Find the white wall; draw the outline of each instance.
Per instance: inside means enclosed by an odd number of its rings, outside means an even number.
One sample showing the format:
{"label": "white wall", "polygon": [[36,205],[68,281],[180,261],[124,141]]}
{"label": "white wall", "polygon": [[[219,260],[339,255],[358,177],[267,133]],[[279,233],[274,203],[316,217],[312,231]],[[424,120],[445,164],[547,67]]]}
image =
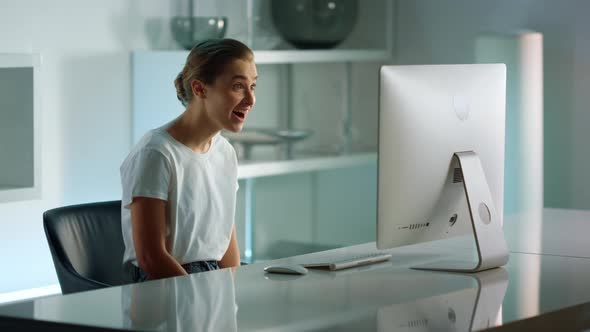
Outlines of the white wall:
{"label": "white wall", "polygon": [[545,206],[552,207],[590,209],[590,178],[587,171],[590,167],[590,155],[588,127],[590,120],[590,95],[587,90],[590,85],[590,21],[586,19],[590,8],[590,1],[581,0],[555,1],[551,0],[398,0],[396,28],[396,64],[442,63],[474,63],[474,40],[479,33],[489,31],[499,32],[526,29],[538,31],[544,34],[544,134],[544,180]]}
{"label": "white wall", "polygon": [[[120,189],[118,169],[131,144],[131,74],[130,51],[140,49],[161,49],[178,48],[171,38],[165,19],[182,9],[179,0],[164,1],[150,0],[107,0],[96,2],[69,0],[44,1],[40,0],[24,0],[20,1],[0,0],[0,53],[40,53],[42,57],[41,74],[42,153],[43,159],[42,200],[0,204],[0,265],[3,273],[0,277],[0,294],[30,288],[58,283],[42,226],[42,213],[51,208],[71,204],[120,198]],[[367,99],[353,99],[355,124],[353,131],[353,148],[374,148],[376,143],[376,104]],[[197,9],[200,14],[230,14],[229,37],[240,38],[239,14],[244,12],[234,1],[206,0],[201,2]],[[280,119],[270,116],[268,110],[275,112],[280,103],[272,86],[265,90],[264,83],[260,82],[258,110],[249,123],[253,126],[275,126]],[[258,188],[268,182],[266,193],[276,193],[276,188],[287,181],[294,186],[283,189],[284,196],[274,195],[284,204],[292,204],[284,198],[295,195],[302,207],[310,204],[308,191],[297,190],[300,178],[290,177],[278,182],[259,181]],[[376,76],[375,64],[353,66],[354,77],[373,80],[375,84],[365,84],[360,81],[353,82],[354,89],[362,96],[375,96]],[[280,233],[268,235],[277,224],[273,209],[257,209],[268,223],[258,223],[258,233],[274,240]],[[294,224],[297,234],[287,236],[290,240],[302,238],[311,241],[310,224],[300,227]],[[262,66],[259,70],[272,83],[280,69],[273,66]],[[368,176],[366,183],[369,199],[374,176],[371,170],[359,172]],[[333,126],[332,111],[322,110],[322,122]],[[330,228],[319,225],[314,240],[321,239]],[[367,217],[359,218],[374,223],[373,206],[368,204]],[[297,210],[290,217],[296,220],[310,211]],[[330,175],[316,179],[319,184],[334,181]],[[264,248],[273,243],[260,241],[259,247]],[[332,67],[327,65],[326,72],[335,75]],[[270,206],[264,200],[259,199],[261,206]],[[303,175],[307,182],[315,175]],[[319,92],[317,97],[320,101],[326,97]],[[364,236],[374,236],[370,228]],[[355,186],[354,182],[346,181],[349,187]],[[334,71],[343,72],[339,65]],[[230,7],[233,13],[225,13]],[[269,100],[263,100],[261,93]],[[358,177],[357,182],[366,178]]]}
{"label": "white wall", "polygon": [[[42,227],[42,211],[61,205],[118,198],[120,194],[118,168],[131,143],[131,113],[130,50],[152,47],[171,47],[169,36],[158,34],[162,24],[158,17],[167,17],[174,9],[174,1],[166,2],[154,0],[106,0],[95,2],[68,0],[24,0],[18,1],[0,0],[0,52],[19,53],[37,52],[42,54],[42,108],[43,200],[0,204],[0,263],[2,274],[0,278],[0,293],[57,283]],[[559,207],[590,208],[590,178],[585,174],[590,165],[586,128],[590,115],[587,109],[590,99],[587,89],[590,78],[590,40],[585,32],[590,30],[584,15],[590,10],[590,2],[582,0],[557,1],[551,0],[398,0],[396,31],[396,63],[438,63],[473,62],[473,40],[479,31],[528,28],[542,32],[545,37],[545,180],[546,206]],[[362,128],[372,129],[376,124],[376,114],[357,114],[364,122]],[[357,136],[359,145],[374,144],[375,136],[367,136],[365,140]],[[152,32],[152,38],[146,38],[146,30]]]}
{"label": "white wall", "polygon": [[144,32],[148,18],[166,16],[171,10],[168,2],[154,0],[134,1],[105,0],[95,1],[58,0],[54,1],[32,0],[16,1],[0,0],[0,53],[40,53],[42,57],[41,99],[43,174],[42,181],[43,199],[39,200],[0,204],[0,293],[52,284],[57,282],[42,226],[42,213],[47,209],[62,205],[100,200],[117,199],[120,195],[118,168],[130,145],[130,49],[147,48],[149,41]]}

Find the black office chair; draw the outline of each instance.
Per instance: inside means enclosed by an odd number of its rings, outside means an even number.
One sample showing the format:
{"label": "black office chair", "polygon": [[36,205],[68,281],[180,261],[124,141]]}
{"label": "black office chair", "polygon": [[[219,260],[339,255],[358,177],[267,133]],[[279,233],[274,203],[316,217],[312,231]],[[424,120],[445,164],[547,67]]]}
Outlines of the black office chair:
{"label": "black office chair", "polygon": [[124,251],[124,244],[121,229],[121,200],[83,204],[61,207],[46,211],[43,215],[44,228],[58,278],[63,294],[71,293],[124,284],[132,282],[131,277],[123,270],[122,262]]}

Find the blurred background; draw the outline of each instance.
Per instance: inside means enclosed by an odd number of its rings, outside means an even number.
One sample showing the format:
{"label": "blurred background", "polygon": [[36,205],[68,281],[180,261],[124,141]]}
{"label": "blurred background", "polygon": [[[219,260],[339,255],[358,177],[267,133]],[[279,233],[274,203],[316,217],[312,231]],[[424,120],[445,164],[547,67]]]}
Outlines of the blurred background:
{"label": "blurred background", "polygon": [[[590,23],[585,19],[590,3],[582,0],[362,0],[256,0],[240,1],[220,0],[168,1],[106,0],[99,2],[23,0],[19,2],[0,0],[0,98],[0,267],[0,295],[36,289],[54,292],[57,280],[42,226],[42,213],[48,209],[71,204],[120,199],[119,166],[133,144],[146,131],[176,117],[183,110],[175,95],[173,80],[181,68],[192,44],[205,37],[227,37],[241,40],[255,50],[259,75],[256,105],[241,135],[226,134],[240,156],[240,187],[236,220],[242,255],[247,261],[260,261],[375,240],[377,171],[378,69],[382,64],[436,64],[494,62],[508,62],[505,214],[517,213],[526,207],[547,208],[590,209],[589,142],[590,68]],[[11,60],[38,54],[35,74]],[[523,188],[534,188],[533,192],[522,193]],[[531,45],[527,36],[536,36]]]}

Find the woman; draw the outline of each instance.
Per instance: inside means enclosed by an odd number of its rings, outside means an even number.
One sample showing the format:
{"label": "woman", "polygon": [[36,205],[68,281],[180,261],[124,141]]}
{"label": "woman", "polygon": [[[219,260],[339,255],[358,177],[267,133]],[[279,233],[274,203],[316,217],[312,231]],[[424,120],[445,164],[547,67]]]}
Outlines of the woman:
{"label": "woman", "polygon": [[123,191],[122,225],[125,247],[124,263],[130,268],[134,282],[168,277],[240,265],[240,258],[234,222],[237,181],[237,158],[232,146],[219,133],[223,129],[238,133],[255,102],[254,90],[256,85],[257,75],[253,52],[241,42],[229,39],[203,41],[192,49],[182,70],[174,82],[179,100],[187,108],[180,116],[162,127],[149,131],[132,150],[121,166],[121,175]]}

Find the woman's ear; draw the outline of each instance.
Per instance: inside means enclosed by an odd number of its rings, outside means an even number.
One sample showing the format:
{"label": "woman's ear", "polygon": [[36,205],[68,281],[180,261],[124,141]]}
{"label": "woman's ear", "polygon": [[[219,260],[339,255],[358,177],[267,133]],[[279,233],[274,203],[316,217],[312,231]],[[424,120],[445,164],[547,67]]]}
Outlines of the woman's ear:
{"label": "woman's ear", "polygon": [[193,80],[191,83],[191,89],[194,96],[197,96],[201,98],[205,98],[205,86],[202,81],[197,80]]}

